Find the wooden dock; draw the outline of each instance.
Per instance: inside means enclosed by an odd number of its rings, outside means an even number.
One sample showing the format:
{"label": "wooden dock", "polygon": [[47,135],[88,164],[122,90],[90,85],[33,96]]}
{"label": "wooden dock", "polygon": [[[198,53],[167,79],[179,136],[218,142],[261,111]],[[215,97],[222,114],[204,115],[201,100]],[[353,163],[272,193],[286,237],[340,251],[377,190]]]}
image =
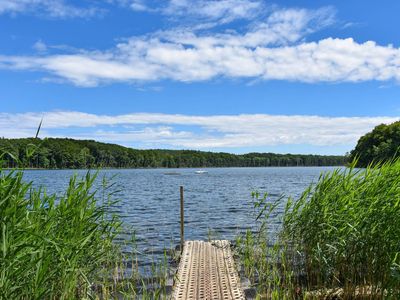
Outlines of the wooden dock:
{"label": "wooden dock", "polygon": [[173,290],[172,299],[177,300],[202,299],[222,299],[226,300],[235,299],[245,299],[244,293],[240,285],[240,280],[234,262],[230,248],[230,242],[222,239],[210,242],[198,241],[187,241],[185,242]]}

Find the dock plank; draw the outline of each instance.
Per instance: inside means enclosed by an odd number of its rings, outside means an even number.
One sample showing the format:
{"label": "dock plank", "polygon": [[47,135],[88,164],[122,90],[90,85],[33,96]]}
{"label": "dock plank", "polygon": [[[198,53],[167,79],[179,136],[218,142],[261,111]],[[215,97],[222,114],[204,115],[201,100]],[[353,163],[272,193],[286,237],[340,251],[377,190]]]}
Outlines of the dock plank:
{"label": "dock plank", "polygon": [[240,280],[236,270],[230,247],[229,241],[225,240],[217,240],[212,242],[196,241],[186,241],[184,246],[174,286],[172,299],[177,300],[206,299],[215,299],[228,300],[245,299],[243,291],[240,285]]}

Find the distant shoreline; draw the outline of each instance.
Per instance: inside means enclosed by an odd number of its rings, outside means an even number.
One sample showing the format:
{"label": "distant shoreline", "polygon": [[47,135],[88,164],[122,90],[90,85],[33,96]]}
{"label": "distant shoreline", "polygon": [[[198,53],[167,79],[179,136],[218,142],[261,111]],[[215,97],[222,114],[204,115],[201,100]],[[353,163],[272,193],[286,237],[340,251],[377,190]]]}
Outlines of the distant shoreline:
{"label": "distant shoreline", "polygon": [[342,155],[291,154],[263,153],[256,152],[244,154],[235,154],[223,152],[212,152],[193,150],[178,150],[156,149],[143,150],[130,148],[118,145],[99,142],[91,140],[77,140],[65,138],[48,138],[44,139],[32,138],[12,139],[0,138],[0,148],[3,155],[2,168],[11,168],[25,165],[27,169],[94,169],[101,168],[134,169],[163,168],[167,169],[176,168],[204,168],[227,167],[267,167],[310,166],[344,166],[347,162],[347,157]]}
{"label": "distant shoreline", "polygon": [[314,166],[270,166],[248,167],[223,166],[219,167],[193,167],[171,168],[156,167],[140,168],[122,168],[110,167],[88,168],[30,168],[1,168],[4,170],[40,171],[50,171],[75,170],[79,171],[80,170],[94,171],[99,170],[158,170],[187,170],[191,169],[195,170],[204,169],[223,169],[227,168],[234,169],[251,169],[258,168],[256,169],[267,168],[325,168],[344,167],[348,167],[345,165],[332,165]]}

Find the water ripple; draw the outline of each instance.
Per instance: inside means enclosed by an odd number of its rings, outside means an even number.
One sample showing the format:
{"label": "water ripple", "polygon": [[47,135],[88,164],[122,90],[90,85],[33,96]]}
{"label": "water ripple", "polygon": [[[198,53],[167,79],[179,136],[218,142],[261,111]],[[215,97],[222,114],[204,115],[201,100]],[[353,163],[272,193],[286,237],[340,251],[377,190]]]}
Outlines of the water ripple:
{"label": "water ripple", "polygon": [[[200,175],[195,173],[195,169],[176,169],[167,171],[181,174],[172,176],[165,175],[166,169],[103,170],[99,172],[98,181],[99,186],[104,175],[109,178],[115,175],[113,181],[118,192],[113,195],[121,201],[111,210],[119,215],[128,227],[132,226],[136,233],[138,249],[141,253],[151,253],[157,257],[162,257],[164,247],[168,248],[173,247],[179,242],[179,186],[185,186],[185,239],[206,239],[210,237],[233,240],[238,233],[255,228],[254,213],[251,192],[257,190],[262,193],[268,192],[271,201],[277,200],[282,194],[289,196],[298,197],[309,184],[316,181],[321,172],[333,169],[324,167],[297,168],[295,167],[277,168],[223,168],[207,169],[208,173]],[[80,175],[85,175],[86,170],[64,170],[36,171],[32,170],[25,173],[25,180],[33,181],[36,186],[46,186],[48,193],[63,193],[67,187],[69,177],[76,172]],[[287,197],[282,200],[277,209],[272,215],[273,220],[271,228],[276,231],[279,227],[280,219]],[[139,263],[145,265],[149,264],[152,258],[140,257]],[[121,238],[130,239],[129,232],[125,231]]]}

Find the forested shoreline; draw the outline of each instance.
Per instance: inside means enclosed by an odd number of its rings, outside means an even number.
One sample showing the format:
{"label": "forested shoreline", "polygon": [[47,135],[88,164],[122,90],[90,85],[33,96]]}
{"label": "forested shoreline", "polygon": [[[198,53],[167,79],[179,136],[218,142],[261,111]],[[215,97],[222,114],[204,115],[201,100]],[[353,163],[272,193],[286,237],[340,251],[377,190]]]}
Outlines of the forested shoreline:
{"label": "forested shoreline", "polygon": [[12,139],[0,138],[0,151],[4,154],[2,167],[9,168],[21,166],[27,168],[50,169],[104,168],[181,168],[192,167],[196,168],[213,167],[257,167],[280,166],[337,166],[346,165],[346,156],[335,156],[292,154],[258,153],[251,153],[239,155],[220,152],[221,153],[190,150],[164,150],[160,149],[142,150],[129,148],[114,144],[103,143],[92,140],[77,140],[65,138],[52,138],[40,139],[30,138]]}
{"label": "forested shoreline", "polygon": [[354,150],[350,154],[350,160],[356,160],[358,167],[366,167],[371,164],[383,163],[398,158],[400,155],[400,121],[389,124],[381,124],[377,126],[371,131],[360,137]]}

